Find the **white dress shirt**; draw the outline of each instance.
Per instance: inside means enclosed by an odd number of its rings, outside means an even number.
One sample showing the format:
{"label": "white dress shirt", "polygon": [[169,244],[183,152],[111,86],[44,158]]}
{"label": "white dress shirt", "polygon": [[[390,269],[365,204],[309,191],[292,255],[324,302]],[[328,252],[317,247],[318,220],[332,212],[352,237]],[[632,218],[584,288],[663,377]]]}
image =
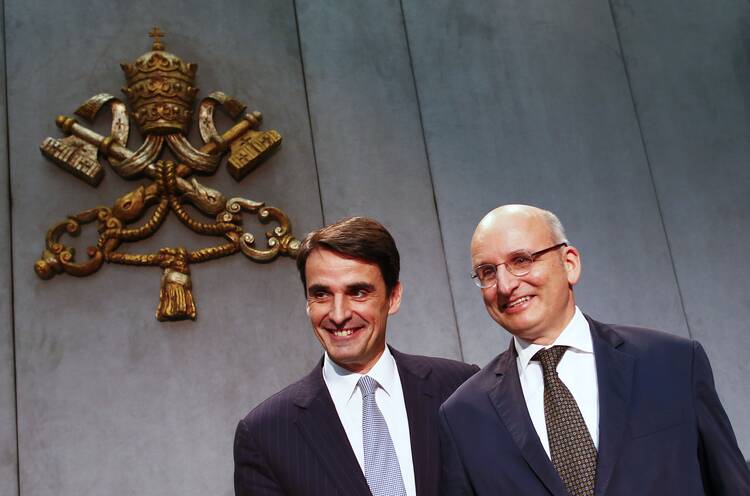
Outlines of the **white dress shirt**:
{"label": "white dress shirt", "polygon": [[517,353],[517,365],[522,389],[528,411],[537,434],[547,454],[551,458],[544,412],[544,392],[543,371],[540,362],[531,360],[538,350],[556,345],[561,345],[570,347],[563,356],[557,368],[558,376],[574,397],[596,448],[598,449],[599,433],[599,409],[597,375],[591,333],[588,323],[580,310],[576,307],[574,316],[553,344],[544,346],[530,343],[520,338],[514,336],[514,343]]}
{"label": "white dress shirt", "polygon": [[[382,355],[367,375],[374,379],[380,385],[375,394],[376,402],[386,422],[398,460],[407,496],[416,496],[416,488],[410,441],[409,427],[401,381],[395,361],[387,346]],[[358,462],[364,473],[364,455],[362,425],[362,395],[357,383],[363,374],[351,372],[334,363],[326,353],[324,359],[323,378],[331,396],[338,415]]]}

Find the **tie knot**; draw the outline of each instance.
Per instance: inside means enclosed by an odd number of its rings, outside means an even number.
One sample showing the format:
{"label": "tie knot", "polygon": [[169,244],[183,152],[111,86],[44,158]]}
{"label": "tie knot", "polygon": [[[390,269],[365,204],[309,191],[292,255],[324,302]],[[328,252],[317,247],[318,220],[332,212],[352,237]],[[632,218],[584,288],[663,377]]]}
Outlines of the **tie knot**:
{"label": "tie knot", "polygon": [[359,379],[358,384],[363,398],[374,394],[378,387],[378,383],[374,379],[366,375],[364,375]]}
{"label": "tie knot", "polygon": [[552,347],[538,351],[532,358],[532,359],[540,362],[542,366],[544,374],[554,373],[562,357],[568,348],[567,346],[552,346]]}

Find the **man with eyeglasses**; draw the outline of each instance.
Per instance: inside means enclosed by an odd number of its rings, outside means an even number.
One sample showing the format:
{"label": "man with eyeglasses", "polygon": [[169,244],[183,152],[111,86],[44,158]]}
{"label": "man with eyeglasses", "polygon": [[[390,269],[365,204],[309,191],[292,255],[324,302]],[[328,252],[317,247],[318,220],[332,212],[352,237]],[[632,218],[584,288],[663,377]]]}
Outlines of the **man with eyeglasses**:
{"label": "man with eyeglasses", "polygon": [[461,387],[441,406],[442,495],[553,495],[560,496],[623,495],[750,495],[750,473],[739,449],[729,421],[717,395],[707,356],[698,342],[653,330],[600,323],[583,314],[576,305],[573,290],[581,274],[580,252],[568,243],[562,224],[553,213],[532,206],[506,205],[489,212],[478,225],[471,240],[472,277],[480,289],[487,311],[494,320],[514,336],[509,347]]}

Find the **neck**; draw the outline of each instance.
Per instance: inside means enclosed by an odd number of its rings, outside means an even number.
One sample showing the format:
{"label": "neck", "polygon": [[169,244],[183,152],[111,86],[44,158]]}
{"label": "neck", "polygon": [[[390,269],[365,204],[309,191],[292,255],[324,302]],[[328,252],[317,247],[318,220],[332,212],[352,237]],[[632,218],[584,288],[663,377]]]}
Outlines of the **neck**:
{"label": "neck", "polygon": [[553,344],[571,322],[575,314],[575,301],[571,298],[570,302],[563,313],[562,319],[561,317],[552,328],[541,332],[539,335],[526,340],[530,343],[546,346],[547,345]]}

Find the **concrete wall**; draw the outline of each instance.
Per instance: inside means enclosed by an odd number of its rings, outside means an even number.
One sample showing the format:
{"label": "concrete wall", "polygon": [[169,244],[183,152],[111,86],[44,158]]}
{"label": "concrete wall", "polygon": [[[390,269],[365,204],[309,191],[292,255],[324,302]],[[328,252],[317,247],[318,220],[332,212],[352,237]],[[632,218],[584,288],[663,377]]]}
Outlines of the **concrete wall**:
{"label": "concrete wall", "polygon": [[750,242],[750,88],[750,6],[746,1],[722,1],[711,5],[698,1],[689,1],[677,8],[671,1],[614,2],[613,10],[620,35],[647,158],[651,168],[653,185],[659,204],[687,324],[692,337],[701,341],[711,359],[719,391],[746,457],[750,457],[750,423],[746,418],[750,395],[750,384],[745,379],[750,369],[745,356],[750,347],[748,328],[750,317],[750,264],[743,255]]}
{"label": "concrete wall", "polygon": [[[378,219],[389,227],[401,251],[405,293],[404,310],[391,322],[391,341],[397,348],[419,350],[426,354],[460,358],[459,344],[429,168],[427,160],[404,26],[399,2],[394,0],[378,2],[349,2],[310,0],[297,2],[300,34],[320,182],[320,190],[325,220],[330,222],[348,215],[367,215]],[[363,30],[362,21],[367,19],[367,27]]]}
{"label": "concrete wall", "polygon": [[[93,189],[41,157],[38,147],[44,136],[61,136],[53,123],[57,113],[69,114],[91,95],[104,91],[119,95],[124,79],[118,63],[133,60],[152,47],[146,32],[156,24],[169,33],[166,48],[199,65],[198,82],[202,96],[221,89],[265,113],[264,129],[279,129],[285,140],[280,151],[239,184],[223,168],[203,182],[230,195],[262,200],[285,209],[300,234],[322,224],[294,9],[291,2],[113,2],[8,2],[6,6],[8,81],[13,208],[14,284],[20,486],[25,495],[126,494],[232,494],[232,438],[237,420],[255,404],[309,370],[319,355],[319,349],[309,330],[293,260],[287,258],[262,266],[239,255],[191,267],[199,321],[159,324],[153,316],[158,300],[160,269],[107,265],[89,278],[62,276],[44,282],[31,270],[41,251],[46,229],[65,215],[112,201],[135,186],[108,170],[101,186]],[[185,244],[190,248],[217,244],[216,240],[192,236],[173,216],[152,240],[134,245],[130,251],[144,253],[165,245]],[[135,128],[129,145],[134,149],[141,141]],[[97,235],[89,230],[82,234],[89,242]]]}
{"label": "concrete wall", "polygon": [[[459,358],[482,365],[506,346],[508,337],[487,317],[469,277],[468,240],[477,220],[498,203],[536,203],[557,211],[583,255],[584,275],[577,292],[581,308],[601,320],[652,326],[701,340],[712,359],[717,385],[746,456],[750,453],[747,372],[750,269],[743,250],[749,245],[750,31],[748,2],[723,0],[719,7],[694,0],[677,3],[660,0],[567,0],[414,1],[350,2],[336,0],[176,2],[56,2],[5,0],[3,21],[6,59],[8,145],[0,164],[0,252],[13,255],[0,272],[0,493],[28,495],[109,494],[232,494],[231,442],[236,421],[255,404],[311,369],[321,354],[308,326],[293,260],[256,265],[241,255],[193,266],[192,275],[199,315],[197,322],[159,323],[152,316],[158,300],[159,270],[107,265],[90,277],[39,280],[33,272],[47,228],[66,214],[105,204],[134,187],[108,169],[102,185],[93,189],[42,158],[37,147],[45,136],[61,137],[53,121],[99,91],[118,94],[124,80],[118,63],[135,59],[152,45],[145,33],[156,24],[167,32],[166,49],[198,65],[200,97],[221,89],[264,113],[264,129],[278,129],[285,139],[278,153],[238,184],[221,169],[203,182],[230,195],[265,201],[287,211],[298,235],[346,215],[363,214],[380,219],[391,229],[401,250],[405,293],[402,309],[389,326],[390,342],[405,351]],[[140,253],[168,245],[205,246],[206,241],[169,220],[155,238],[132,247]],[[129,147],[141,143],[134,128]]]}
{"label": "concrete wall", "polygon": [[[0,493],[10,495],[18,494],[17,459],[16,408],[12,305],[12,265],[9,261],[11,256],[10,215],[11,204],[9,194],[8,170],[5,83],[5,51],[0,49],[0,68],[3,76],[0,80],[0,253],[4,254],[8,262],[0,264]],[[0,10],[0,20],[4,13]],[[5,28],[3,22],[0,29]]]}

